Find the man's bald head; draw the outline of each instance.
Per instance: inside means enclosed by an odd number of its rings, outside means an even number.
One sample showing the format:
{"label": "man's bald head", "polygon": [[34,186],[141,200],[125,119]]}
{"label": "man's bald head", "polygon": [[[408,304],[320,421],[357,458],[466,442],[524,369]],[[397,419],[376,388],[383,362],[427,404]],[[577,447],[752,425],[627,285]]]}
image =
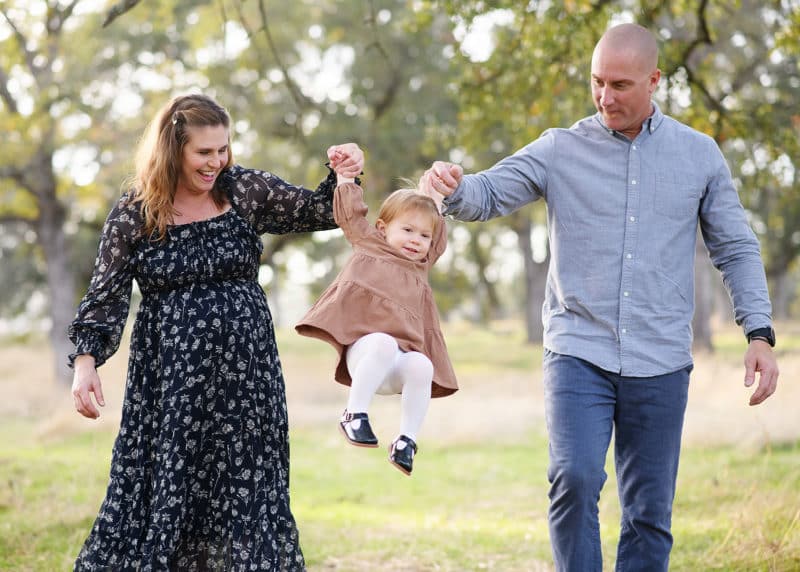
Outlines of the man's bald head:
{"label": "man's bald head", "polygon": [[606,51],[621,54],[627,54],[631,60],[635,60],[641,63],[642,70],[648,72],[658,68],[658,46],[655,38],[649,30],[637,24],[625,23],[609,28],[600,39],[595,48],[593,59],[598,56],[598,52]]}
{"label": "man's bald head", "polygon": [[651,99],[660,79],[660,72],[658,68],[658,49],[655,37],[646,29],[636,24],[623,24],[609,28],[597,44],[592,57],[591,72],[592,98],[607,127],[624,135],[632,140],[636,138],[644,121],[653,111]]}

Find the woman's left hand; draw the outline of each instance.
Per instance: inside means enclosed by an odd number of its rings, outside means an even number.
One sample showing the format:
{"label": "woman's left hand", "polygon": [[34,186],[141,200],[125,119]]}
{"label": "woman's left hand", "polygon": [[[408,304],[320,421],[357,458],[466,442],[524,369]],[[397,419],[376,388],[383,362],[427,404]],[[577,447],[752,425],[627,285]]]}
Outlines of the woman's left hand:
{"label": "woman's left hand", "polygon": [[364,165],[364,154],[357,144],[353,143],[345,143],[343,144],[331,146],[327,151],[327,155],[332,169],[338,174],[348,178],[354,178],[362,173]]}

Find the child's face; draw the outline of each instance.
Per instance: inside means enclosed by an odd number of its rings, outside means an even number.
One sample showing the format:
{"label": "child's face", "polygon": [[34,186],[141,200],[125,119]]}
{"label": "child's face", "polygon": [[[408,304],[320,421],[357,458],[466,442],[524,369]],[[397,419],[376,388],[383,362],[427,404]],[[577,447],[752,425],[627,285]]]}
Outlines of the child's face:
{"label": "child's face", "polygon": [[417,261],[423,260],[427,255],[431,244],[434,224],[431,216],[427,213],[416,210],[411,210],[402,213],[395,217],[388,225],[379,218],[376,224],[377,229],[382,233],[388,244],[412,260]]}

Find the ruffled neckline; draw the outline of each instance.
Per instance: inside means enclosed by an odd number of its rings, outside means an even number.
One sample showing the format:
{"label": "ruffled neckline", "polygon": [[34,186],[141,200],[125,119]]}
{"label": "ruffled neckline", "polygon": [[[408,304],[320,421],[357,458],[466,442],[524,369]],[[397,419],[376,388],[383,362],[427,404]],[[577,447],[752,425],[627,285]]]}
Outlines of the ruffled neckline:
{"label": "ruffled neckline", "polygon": [[179,230],[190,227],[220,220],[227,216],[231,212],[234,210],[231,204],[228,209],[221,213],[208,218],[190,222],[178,224],[174,224],[166,225],[170,229]]}

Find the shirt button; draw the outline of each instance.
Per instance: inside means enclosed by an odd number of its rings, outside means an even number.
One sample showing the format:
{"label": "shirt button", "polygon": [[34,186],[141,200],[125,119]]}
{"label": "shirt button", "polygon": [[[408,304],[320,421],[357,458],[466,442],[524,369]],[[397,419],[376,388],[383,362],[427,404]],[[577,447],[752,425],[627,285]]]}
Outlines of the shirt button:
{"label": "shirt button", "polygon": [[627,333],[627,331],[624,327],[621,331],[623,334]]}
{"label": "shirt button", "polygon": [[630,296],[629,295],[629,292],[626,291],[622,294],[626,297]]}
{"label": "shirt button", "polygon": [[635,222],[636,219],[635,216],[630,216],[629,219],[631,222]]}
{"label": "shirt button", "polygon": [[632,257],[633,256],[629,253],[625,255],[627,256],[626,257],[627,259],[631,259]]}
{"label": "shirt button", "polygon": [[637,149],[637,146],[636,145],[632,145],[632,149],[635,150]]}
{"label": "shirt button", "polygon": [[638,182],[634,179],[630,182],[634,185],[638,184],[636,183]]}

